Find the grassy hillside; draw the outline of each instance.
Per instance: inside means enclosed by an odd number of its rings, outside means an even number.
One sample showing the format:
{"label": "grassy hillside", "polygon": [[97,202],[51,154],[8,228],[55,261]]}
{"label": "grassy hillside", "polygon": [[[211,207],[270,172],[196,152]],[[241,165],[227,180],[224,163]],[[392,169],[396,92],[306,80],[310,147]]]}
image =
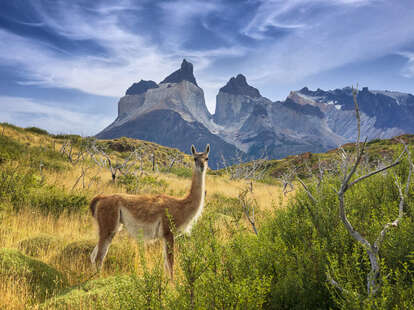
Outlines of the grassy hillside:
{"label": "grassy hillside", "polygon": [[[120,139],[97,141],[97,145],[109,155],[112,161],[122,163],[136,147],[142,155],[143,169],[141,173],[141,160],[136,160],[134,167],[137,177],[119,175],[116,182],[112,182],[110,169],[100,167],[87,155],[76,163],[71,162],[67,151],[63,151],[61,147],[69,142],[72,147],[72,161],[76,161],[78,153],[91,141],[74,135],[51,135],[38,128],[21,128],[8,124],[1,124],[0,131],[0,248],[20,256],[19,261],[35,259],[47,265],[65,278],[64,287],[58,292],[54,289],[32,290],[35,281],[18,271],[12,274],[4,271],[8,266],[0,264],[0,287],[0,308],[21,309],[41,304],[50,297],[60,295],[59,300],[66,299],[59,294],[73,295],[72,290],[87,284],[94,272],[89,260],[89,255],[97,241],[96,228],[88,209],[89,200],[96,194],[124,192],[143,193],[165,193],[178,196],[184,196],[189,189],[191,178],[191,157],[178,151],[149,142],[124,138]],[[144,273],[143,261],[150,270],[158,267],[162,252],[159,242],[143,247],[123,231],[117,235],[109,252],[102,274],[93,278],[92,281],[129,274],[136,283]],[[244,180],[231,181],[227,178],[207,175],[206,213],[216,214],[218,230],[225,241],[234,229],[251,232],[250,224],[242,216],[237,196],[248,185]],[[257,199],[256,219],[259,225],[273,209],[287,201],[278,188],[264,184],[256,184],[251,197]],[[180,254],[177,254],[177,279],[184,277],[180,264]],[[85,179],[78,180],[85,170]],[[153,172],[153,153],[155,157],[155,168]],[[25,280],[17,285],[16,279]],[[171,169],[171,161],[177,158]],[[102,160],[104,156],[98,155],[98,159]]]}
{"label": "grassy hillside", "polygon": [[[286,158],[275,160],[259,160],[247,163],[236,165],[232,168],[236,171],[238,166],[241,170],[249,172],[256,162],[258,167],[257,171],[266,170],[261,181],[269,183],[275,182],[275,179],[279,179],[294,169],[296,170],[296,174],[303,178],[306,178],[319,172],[319,168],[322,167],[325,169],[336,169],[340,156],[339,148],[322,153],[311,153],[309,152],[301,154],[287,156]],[[409,144],[414,144],[414,135],[407,134],[388,139],[375,139],[368,142],[365,153],[364,160],[372,167],[377,166],[378,164],[387,162],[393,159],[401,147],[401,139],[405,141]],[[355,144],[350,143],[342,146],[345,151],[350,152],[355,150]],[[217,175],[224,175],[229,173],[228,169],[222,169],[213,173]]]}
{"label": "grassy hillside", "polygon": [[[160,242],[147,244],[131,239],[124,230],[117,234],[110,249],[102,272],[96,276],[88,258],[97,240],[95,224],[88,211],[88,203],[95,194],[123,192],[136,193],[165,193],[177,196],[185,195],[191,183],[191,157],[175,150],[144,141],[125,139],[96,141],[71,135],[51,135],[37,127],[24,129],[7,124],[0,125],[0,309],[318,309],[408,309],[414,307],[414,210],[412,181],[405,190],[409,167],[406,153],[398,166],[365,180],[348,191],[345,196],[347,216],[354,228],[370,242],[374,242],[386,223],[393,221],[398,215],[398,206],[401,200],[398,183],[404,188],[404,215],[397,227],[393,226],[384,237],[378,255],[381,267],[378,279],[381,287],[375,295],[368,295],[365,282],[371,269],[366,249],[352,238],[340,220],[338,194],[334,191],[341,186],[341,158],[337,151],[320,154],[305,154],[276,161],[263,162],[266,176],[259,181],[242,178],[232,179],[227,171],[209,171],[206,181],[206,205],[201,218],[194,227],[191,236],[177,236],[175,282],[170,281],[164,273]],[[380,140],[369,143],[366,156],[352,180],[375,168],[393,161],[402,149],[402,145],[392,140]],[[284,196],[282,185],[275,177],[280,178],[294,167],[299,167],[296,172],[306,179],[308,193],[294,181],[294,191]],[[133,164],[113,181],[106,157],[110,159],[114,167],[126,162],[135,150]],[[257,236],[245,215],[243,206],[248,208],[251,217],[253,207]],[[310,172],[317,173],[323,166],[324,177],[310,178]],[[413,136],[404,136],[412,152]],[[94,145],[99,152],[90,152]],[[344,146],[347,151],[354,146]]]}

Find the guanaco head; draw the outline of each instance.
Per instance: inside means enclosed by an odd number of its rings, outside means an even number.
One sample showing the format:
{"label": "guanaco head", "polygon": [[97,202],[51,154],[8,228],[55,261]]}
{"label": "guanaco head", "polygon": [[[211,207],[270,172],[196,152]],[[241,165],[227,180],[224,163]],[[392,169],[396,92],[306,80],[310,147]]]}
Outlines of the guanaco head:
{"label": "guanaco head", "polygon": [[208,157],[210,150],[210,146],[208,143],[204,152],[197,152],[195,147],[194,146],[194,145],[191,146],[191,150],[194,160],[196,169],[197,169],[201,172],[205,171],[207,169],[208,163]]}

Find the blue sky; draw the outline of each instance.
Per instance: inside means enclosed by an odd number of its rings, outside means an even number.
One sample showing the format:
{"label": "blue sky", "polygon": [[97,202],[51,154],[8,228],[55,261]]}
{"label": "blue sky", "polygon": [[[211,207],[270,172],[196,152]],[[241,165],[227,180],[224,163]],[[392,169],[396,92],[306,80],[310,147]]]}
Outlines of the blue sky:
{"label": "blue sky", "polygon": [[0,4],[0,120],[23,126],[38,126],[56,133],[68,132],[89,135],[97,133],[116,118],[118,100],[132,83],[141,79],[151,79],[158,82],[180,66],[183,56],[194,64],[196,79],[204,91],[208,108],[214,113],[216,93],[231,77],[243,72],[250,84],[258,88],[262,94],[272,100],[282,100],[292,91],[303,87],[328,89],[339,88],[358,83],[373,89],[387,89],[414,93],[414,0],[257,0],[210,1],[188,0],[167,1],[125,0],[114,1],[62,0],[2,0]]}

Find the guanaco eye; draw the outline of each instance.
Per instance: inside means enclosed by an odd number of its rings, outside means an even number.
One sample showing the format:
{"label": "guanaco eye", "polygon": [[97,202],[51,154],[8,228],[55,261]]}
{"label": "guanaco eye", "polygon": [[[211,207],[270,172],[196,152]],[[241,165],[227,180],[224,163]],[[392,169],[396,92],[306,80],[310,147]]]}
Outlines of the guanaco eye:
{"label": "guanaco eye", "polygon": [[208,161],[208,157],[204,160]]}

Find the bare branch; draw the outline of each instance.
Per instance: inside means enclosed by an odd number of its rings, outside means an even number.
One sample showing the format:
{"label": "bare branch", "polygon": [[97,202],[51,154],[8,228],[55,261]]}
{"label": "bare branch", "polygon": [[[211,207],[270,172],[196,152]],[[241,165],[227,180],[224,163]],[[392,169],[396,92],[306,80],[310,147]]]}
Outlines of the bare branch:
{"label": "bare branch", "polygon": [[297,177],[298,180],[303,187],[305,191],[311,200],[315,203],[317,203],[317,201],[311,193],[309,189],[305,183],[300,179],[302,178]]}
{"label": "bare branch", "polygon": [[[403,155],[406,151],[408,152],[406,145],[404,150],[400,155],[395,162],[383,168],[378,169],[359,178],[350,183],[350,180],[355,173],[361,161],[366,145],[366,138],[360,149],[360,121],[359,108],[356,99],[356,92],[353,90],[353,95],[355,106],[355,110],[356,114],[358,135],[356,145],[356,159],[349,172],[348,171],[348,166],[350,162],[350,156],[346,156],[344,151],[342,149],[342,164],[344,177],[339,190],[337,193],[339,201],[339,208],[340,218],[348,232],[352,237],[364,247],[369,257],[371,268],[371,270],[367,276],[367,291],[369,296],[375,295],[380,286],[378,279],[380,274],[379,253],[379,246],[389,228],[393,226],[397,226],[403,215],[404,195],[402,192],[401,186],[397,184],[400,194],[399,214],[396,220],[390,223],[386,224],[373,245],[357,231],[353,227],[347,217],[345,209],[344,195],[349,188],[357,183],[382,171],[392,168],[400,163]],[[410,168],[406,192],[408,192],[409,184],[411,176],[411,170],[412,164],[410,154],[409,156]],[[331,279],[330,283],[334,285],[334,280]]]}
{"label": "bare branch", "polygon": [[[297,167],[289,169],[278,178],[280,179],[283,184],[283,194],[285,195],[290,192],[294,190],[293,184],[292,184],[294,179],[295,179]],[[287,189],[288,185],[290,189],[289,190]]]}
{"label": "bare branch", "polygon": [[327,274],[327,281],[332,285],[338,289],[342,292],[346,292],[346,290],[340,286],[340,284],[332,278],[329,272]]}
{"label": "bare branch", "polygon": [[399,206],[399,210],[397,218],[392,222],[385,224],[385,225],[376,240],[373,247],[379,250],[380,245],[386,234],[391,227],[397,227],[404,214],[404,210],[405,196],[407,196],[409,191],[409,187],[411,182],[411,177],[412,173],[413,165],[411,157],[411,153],[408,149],[406,145],[403,146],[405,146],[405,150],[403,151],[407,151],[407,156],[409,163],[409,170],[405,188],[403,193],[401,184],[396,180],[395,179],[395,183],[398,189],[400,198]]}
{"label": "bare branch", "polygon": [[399,156],[393,163],[389,165],[378,169],[367,174],[363,176],[358,178],[352,182],[348,185],[348,189],[357,183],[363,180],[376,174],[389,169],[399,164],[402,160],[403,155],[406,151],[406,149],[405,147],[403,151]]}
{"label": "bare branch", "polygon": [[246,217],[252,226],[253,229],[255,234],[258,235],[258,234],[255,223],[255,217],[254,219],[255,213],[255,200],[251,201],[251,200],[247,198],[247,194],[249,191],[249,189],[244,189],[239,195],[239,199],[243,208],[244,214],[245,212]]}

